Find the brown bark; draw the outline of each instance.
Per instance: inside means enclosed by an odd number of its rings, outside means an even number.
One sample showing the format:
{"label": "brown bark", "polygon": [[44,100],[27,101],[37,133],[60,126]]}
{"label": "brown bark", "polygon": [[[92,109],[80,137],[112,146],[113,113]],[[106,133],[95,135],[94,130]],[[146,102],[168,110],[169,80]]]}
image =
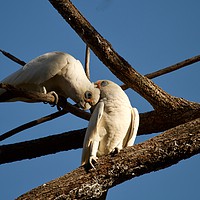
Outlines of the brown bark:
{"label": "brown bark", "polygon": [[83,139],[85,134],[86,129],[79,129],[81,130],[71,131],[56,135],[46,137],[29,141],[22,142],[13,144],[5,145],[0,146],[0,164],[12,162],[21,160],[34,158],[46,155],[56,153],[61,151],[65,151],[74,149],[81,148],[83,143]]}
{"label": "brown bark", "polygon": [[143,97],[156,109],[160,109],[164,110],[165,109],[169,110],[173,109],[177,109],[177,107],[185,107],[187,101],[182,99],[176,98],[168,94],[155,84],[149,79],[140,74],[134,69],[131,66],[127,61],[123,58],[112,48],[111,44],[98,33],[95,29],[82,15],[76,8],[69,0],[49,0],[54,7],[83,40],[93,51],[104,64],[110,69],[112,73],[116,75],[119,79],[137,92]]}
{"label": "brown bark", "polygon": [[81,199],[98,198],[106,191],[110,188],[132,178],[140,176],[147,173],[165,168],[177,163],[182,159],[186,159],[200,152],[200,118],[169,130],[147,141],[122,150],[120,153],[114,156],[104,156],[97,161],[99,162],[95,165],[96,169],[86,171],[83,166],[63,176],[38,187],[19,197],[18,200],[35,199],[39,200],[60,198],[61,199]]}
{"label": "brown bark", "polygon": [[[72,131],[56,135],[46,137],[38,139],[14,144],[4,145],[0,146],[0,164],[12,162],[21,160],[26,159],[30,159],[50,154],[56,153],[61,151],[65,151],[80,148],[82,148],[83,141],[86,129],[87,128],[83,129]],[[186,111],[184,114],[176,112],[170,114],[164,113],[159,113],[154,111],[147,113],[140,114],[140,125],[138,135],[142,135],[164,131],[168,129],[190,121],[195,119],[200,118],[200,106],[196,108],[197,109]],[[76,141],[76,143],[73,142]]]}
{"label": "brown bark", "polygon": [[[150,80],[146,77],[140,74],[112,48],[111,44],[100,35],[72,4],[69,0],[50,0],[51,4],[56,8],[63,17],[79,35],[83,40],[93,51],[99,58],[119,79],[137,92],[149,102],[153,106],[155,110],[147,113],[140,114],[141,118],[139,131],[139,135],[167,130],[166,132],[143,143],[124,149],[118,154],[114,156],[108,155],[99,159],[95,169],[87,171],[82,166],[72,172],[32,190],[17,199],[81,199],[98,198],[110,188],[125,181],[141,175],[168,167],[192,156],[200,153],[200,106],[198,103],[190,102],[181,98],[174,97],[164,91]],[[82,143],[85,132],[85,129],[54,136],[48,137],[19,144],[5,145],[0,147],[0,163],[10,162],[14,159],[13,155],[17,152],[19,153],[18,159],[30,158],[66,150],[82,147]],[[86,114],[86,119],[90,116]],[[85,115],[83,112],[80,116]],[[76,143],[72,142],[76,140]]]}
{"label": "brown bark", "polygon": [[48,94],[42,93],[29,91],[19,88],[13,86],[9,84],[0,83],[0,88],[5,89],[8,96],[13,98],[16,97],[23,97],[29,99],[34,102],[45,102],[50,104],[54,104],[55,100],[55,98],[52,94],[46,93]]}

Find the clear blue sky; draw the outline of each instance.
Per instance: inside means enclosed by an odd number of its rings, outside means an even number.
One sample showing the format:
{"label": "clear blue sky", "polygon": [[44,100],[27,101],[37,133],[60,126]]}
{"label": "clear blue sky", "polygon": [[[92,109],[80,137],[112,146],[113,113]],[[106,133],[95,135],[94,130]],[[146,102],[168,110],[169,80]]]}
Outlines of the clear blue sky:
{"label": "clear blue sky", "polygon": [[[199,24],[200,14],[200,0],[191,1],[173,0],[164,1],[156,0],[129,1],[113,0],[99,0],[95,1],[89,0],[83,1],[75,0],[73,2],[91,23],[136,70],[143,74],[149,73],[193,56],[200,54],[200,28]],[[21,1],[2,1],[0,8],[0,48],[12,53],[26,62],[44,53],[57,50],[70,53],[83,63],[85,46],[83,42],[52,6],[48,1],[34,0],[36,1],[19,0]],[[108,196],[108,200],[114,199],[118,200],[122,199],[177,200],[199,199],[200,160],[198,155],[177,164],[164,170],[144,175],[126,182],[110,190]],[[71,171],[80,166],[81,149],[55,154],[30,160],[24,160],[8,164],[0,165],[0,199],[10,200],[35,187]],[[167,75],[154,79],[155,83],[171,94],[180,97],[193,101],[200,102],[199,87],[200,64],[198,63]],[[34,104],[21,103],[0,103],[0,134],[26,122],[33,120],[57,110],[41,103]],[[22,132],[0,143],[4,144],[13,143],[86,127],[88,122],[69,114],[65,116]],[[98,59],[93,53],[91,59],[91,75],[92,81],[100,79],[110,79],[116,82],[120,83]],[[0,80],[21,67],[0,54]],[[151,110],[151,106],[135,92],[128,89],[127,93],[134,107],[138,108],[139,112],[145,112]],[[142,142],[149,137],[139,136],[135,143]]]}

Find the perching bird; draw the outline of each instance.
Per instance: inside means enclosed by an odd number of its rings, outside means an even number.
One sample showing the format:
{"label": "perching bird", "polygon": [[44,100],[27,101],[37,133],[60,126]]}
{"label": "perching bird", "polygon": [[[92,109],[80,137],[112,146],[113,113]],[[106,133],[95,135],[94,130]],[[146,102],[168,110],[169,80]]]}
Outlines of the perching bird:
{"label": "perching bird", "polygon": [[98,157],[109,154],[113,152],[119,152],[123,148],[128,146],[132,146],[135,140],[139,124],[139,115],[137,109],[132,107],[128,98],[124,91],[118,85],[111,81],[105,80],[101,80],[94,83],[100,90],[100,100],[96,106],[91,116],[84,140],[83,146],[82,159],[81,165],[88,165],[94,168],[93,163],[97,161]]}
{"label": "perching bird", "polygon": [[[82,65],[80,61],[75,59],[74,57],[66,53],[60,52],[51,52],[42,55],[32,60],[20,69],[7,77],[0,82],[9,84],[29,91],[33,91],[47,93],[51,92],[53,94],[57,97],[71,98],[74,101],[80,106],[85,109],[89,109],[90,107],[89,103],[85,101],[85,97],[95,104],[99,98],[99,89],[95,88],[93,82],[92,84],[86,76]],[[25,102],[34,102],[33,100],[27,99],[20,97],[15,97],[9,92],[4,89],[0,89],[0,102],[24,101]]]}

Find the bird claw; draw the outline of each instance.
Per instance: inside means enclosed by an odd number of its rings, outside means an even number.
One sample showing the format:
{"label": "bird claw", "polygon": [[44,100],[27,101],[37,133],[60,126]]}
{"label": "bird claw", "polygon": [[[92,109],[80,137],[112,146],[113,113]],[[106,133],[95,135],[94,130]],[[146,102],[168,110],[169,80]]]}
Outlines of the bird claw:
{"label": "bird claw", "polygon": [[[45,94],[49,94],[53,95],[55,99],[53,103],[54,104],[50,104],[52,108],[53,107],[57,105],[57,107],[58,110],[61,110],[59,106],[56,104],[58,104],[59,99],[58,94],[54,91],[49,92],[47,93],[46,87],[43,86],[42,89],[44,91],[41,91]],[[47,104],[47,102],[44,102],[44,104]]]}
{"label": "bird claw", "polygon": [[96,169],[95,168],[93,163],[97,163],[98,158],[95,156],[90,156],[89,160],[89,164],[92,168]]}
{"label": "bird claw", "polygon": [[50,94],[54,96],[55,99],[52,105],[51,103],[52,108],[53,107],[58,104],[59,98],[56,92],[54,91],[52,91],[47,93]]}

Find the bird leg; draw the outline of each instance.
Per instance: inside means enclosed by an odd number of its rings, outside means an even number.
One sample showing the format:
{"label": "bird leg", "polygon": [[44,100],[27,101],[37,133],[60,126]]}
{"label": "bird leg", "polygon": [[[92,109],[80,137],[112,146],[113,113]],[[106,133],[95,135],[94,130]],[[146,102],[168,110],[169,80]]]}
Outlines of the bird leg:
{"label": "bird leg", "polygon": [[96,155],[98,150],[99,142],[100,141],[94,141],[90,143],[90,152],[89,163],[88,164],[93,168],[95,168],[93,163],[96,163],[98,159]]}
{"label": "bird leg", "polygon": [[89,163],[88,163],[91,167],[95,169],[95,168],[94,164],[97,163],[98,158],[95,156],[90,156],[89,159]]}

